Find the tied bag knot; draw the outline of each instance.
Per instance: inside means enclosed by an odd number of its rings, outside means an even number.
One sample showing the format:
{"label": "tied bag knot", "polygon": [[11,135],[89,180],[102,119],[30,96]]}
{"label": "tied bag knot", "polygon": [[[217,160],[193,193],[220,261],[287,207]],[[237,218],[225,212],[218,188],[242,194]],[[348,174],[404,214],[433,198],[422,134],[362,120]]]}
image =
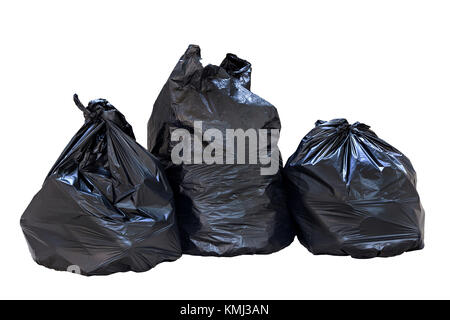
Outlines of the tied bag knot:
{"label": "tied bag knot", "polygon": [[108,100],[102,98],[93,100],[90,101],[87,107],[84,106],[79,99],[78,95],[74,93],[73,99],[77,107],[83,112],[85,119],[86,123],[91,122],[100,121],[104,121],[107,123],[113,123],[135,140],[135,137],[131,126],[126,120],[122,113],[117,110],[113,105],[108,102]]}

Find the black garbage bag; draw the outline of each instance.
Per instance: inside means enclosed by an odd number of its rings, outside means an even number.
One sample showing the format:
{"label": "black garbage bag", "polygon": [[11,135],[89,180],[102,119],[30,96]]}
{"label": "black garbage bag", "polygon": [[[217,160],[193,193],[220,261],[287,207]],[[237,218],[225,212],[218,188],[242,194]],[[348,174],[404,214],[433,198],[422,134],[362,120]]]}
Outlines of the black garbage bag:
{"label": "black garbage bag", "polygon": [[132,129],[120,112],[104,99],[92,100],[85,109],[75,94],[74,99],[78,107],[83,110],[86,122],[69,143],[49,173],[42,187],[27,208],[21,219],[21,225],[34,260],[41,265],[58,270],[66,270],[87,275],[104,275],[116,272],[131,271],[142,272],[150,269],[161,262],[177,260],[181,254],[178,233],[175,222],[172,191],[159,161],[135,141]]}
{"label": "black garbage bag", "polygon": [[314,254],[349,255],[355,258],[388,257],[423,248],[424,244],[424,213],[416,188],[416,174],[408,158],[399,151],[381,139],[366,125],[358,122],[351,125],[344,119],[335,119],[330,121],[317,121],[315,128],[304,137],[295,153],[289,158],[283,171],[288,191],[289,207],[297,222],[300,242]]}
{"label": "black garbage bag", "polygon": [[[286,206],[281,174],[282,163],[277,149],[277,133],[280,128],[280,122],[276,108],[250,91],[251,64],[229,53],[220,66],[202,66],[199,47],[192,44],[178,62],[156,101],[148,125],[148,149],[161,160],[166,167],[166,172],[175,194],[177,218],[183,252],[196,255],[233,256],[241,254],[271,253],[289,245],[293,241],[294,233]],[[238,144],[228,147],[227,143],[236,141],[228,131],[237,134],[240,129],[252,136],[245,140],[245,152],[236,151]],[[211,155],[217,156],[216,161],[206,159],[205,154],[213,141],[217,143]],[[186,157],[179,161],[172,159],[182,140],[185,148],[178,153]],[[250,140],[256,136],[259,140],[256,149]],[[215,132],[214,138],[206,139],[210,131]],[[271,160],[269,164],[262,159]],[[177,133],[184,131],[184,136]]]}

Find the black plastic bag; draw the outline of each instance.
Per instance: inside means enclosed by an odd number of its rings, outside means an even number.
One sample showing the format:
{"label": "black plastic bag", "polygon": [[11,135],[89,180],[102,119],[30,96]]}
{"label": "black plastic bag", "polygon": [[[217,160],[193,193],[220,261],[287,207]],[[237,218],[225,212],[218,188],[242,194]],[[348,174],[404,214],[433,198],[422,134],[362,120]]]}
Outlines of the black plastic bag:
{"label": "black plastic bag", "polygon": [[[161,160],[166,167],[166,172],[175,194],[177,218],[183,252],[198,255],[231,256],[242,254],[269,253],[282,249],[293,241],[294,234],[285,201],[285,196],[281,178],[281,157],[276,157],[278,149],[270,133],[267,137],[267,154],[275,164],[273,173],[262,173],[266,165],[249,161],[240,164],[235,153],[231,163],[225,161],[208,164],[204,161],[194,161],[198,151],[189,149],[182,151],[194,155],[192,162],[175,163],[171,156],[178,141],[172,141],[172,133],[180,129],[188,133],[191,140],[198,139],[206,151],[208,143],[200,136],[210,129],[217,129],[223,136],[223,146],[226,147],[227,131],[237,129],[273,132],[280,129],[280,122],[276,108],[250,91],[251,64],[229,53],[220,66],[202,66],[199,46],[191,45],[180,59],[162,90],[154,105],[153,111],[148,124],[148,149]],[[250,142],[246,141],[246,148],[248,160],[255,154],[255,150],[248,149]],[[215,154],[229,155],[231,151],[220,147]],[[201,123],[202,129],[196,132],[196,123]]]}
{"label": "black plastic bag", "polygon": [[289,205],[299,228],[299,241],[314,254],[350,255],[356,258],[386,257],[424,248],[424,213],[416,188],[416,174],[408,158],[399,151],[378,137],[368,126],[357,122],[351,126],[344,118],[328,121],[318,121],[315,128],[308,133],[301,142],[297,150],[289,159],[284,169],[284,175],[287,182]]}
{"label": "black plastic bag", "polygon": [[40,191],[33,199],[21,218],[21,225],[34,260],[41,265],[58,270],[66,270],[87,275],[102,275],[132,270],[138,272],[147,271],[162,261],[173,261],[180,257],[181,251],[175,221],[172,191],[159,161],[135,141],[132,128],[126,121],[123,115],[104,99],[92,100],[86,109],[74,95],[76,105],[84,112],[86,122],[69,143],[49,173]]}

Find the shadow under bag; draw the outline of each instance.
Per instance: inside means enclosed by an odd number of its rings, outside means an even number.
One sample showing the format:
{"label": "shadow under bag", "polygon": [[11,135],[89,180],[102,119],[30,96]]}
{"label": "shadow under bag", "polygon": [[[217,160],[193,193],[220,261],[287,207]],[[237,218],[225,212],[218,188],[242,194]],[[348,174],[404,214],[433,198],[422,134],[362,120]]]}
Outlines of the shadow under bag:
{"label": "shadow under bag", "polygon": [[315,128],[304,137],[297,150],[289,159],[284,169],[287,185],[290,209],[297,222],[300,242],[314,254],[349,255],[356,258],[384,257],[397,255],[404,252],[424,248],[424,213],[416,188],[416,174],[410,161],[399,151],[381,139],[365,125],[357,122],[351,126],[344,118],[329,121],[318,121]]}
{"label": "shadow under bag", "polygon": [[[196,255],[231,256],[242,254],[270,253],[284,248],[293,241],[294,234],[287,208],[281,177],[281,158],[276,158],[276,173],[265,175],[261,175],[261,169],[265,165],[245,163],[241,164],[228,162],[208,164],[203,161],[174,163],[171,158],[171,154],[178,141],[172,141],[172,133],[178,129],[185,130],[189,135],[188,140],[202,139],[201,135],[209,129],[218,130],[225,138],[228,130],[242,130],[281,129],[280,121],[275,107],[250,91],[251,64],[229,53],[220,66],[209,65],[204,68],[200,61],[200,48],[192,44],[180,59],[155,102],[151,117],[148,123],[148,149],[166,165],[166,172],[175,194],[177,218],[183,252]],[[276,145],[269,142],[268,150],[275,153]],[[195,123],[202,126],[201,132],[196,132]],[[228,150],[220,148],[220,152],[224,157]],[[201,148],[209,144],[203,140]],[[223,146],[227,145],[224,137]],[[194,157],[198,152],[193,150]],[[191,152],[190,148],[183,152]]]}
{"label": "shadow under bag", "polygon": [[85,109],[75,94],[74,99],[78,107],[83,110],[86,122],[69,143],[49,173],[42,187],[27,208],[21,219],[21,225],[34,260],[41,265],[58,270],[67,270],[85,275],[104,275],[116,272],[131,271],[142,272],[150,269],[162,261],[173,261],[180,257],[181,251],[175,223],[172,192],[159,161],[136,142],[132,129],[122,114],[104,99],[92,100]]}

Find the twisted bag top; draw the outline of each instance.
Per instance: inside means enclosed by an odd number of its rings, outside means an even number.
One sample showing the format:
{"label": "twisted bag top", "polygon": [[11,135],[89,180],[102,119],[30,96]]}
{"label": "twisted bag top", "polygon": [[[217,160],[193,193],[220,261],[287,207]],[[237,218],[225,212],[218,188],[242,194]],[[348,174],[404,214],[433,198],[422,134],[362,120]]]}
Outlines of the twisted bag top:
{"label": "twisted bag top", "polygon": [[[263,164],[257,156],[263,144],[258,135],[261,129],[277,131],[281,128],[277,111],[275,107],[250,91],[251,64],[229,53],[220,66],[209,65],[204,68],[200,61],[200,48],[192,44],[180,59],[162,90],[155,103],[151,117],[148,123],[148,149],[158,157],[166,167],[166,172],[174,190],[176,202],[176,209],[183,251],[189,254],[231,256],[241,254],[268,253],[279,250],[292,242],[294,236],[286,207],[280,172],[281,164],[275,139],[267,138],[268,157],[275,162],[275,170],[267,174],[262,173],[270,164]],[[226,147],[226,142],[234,138],[227,136],[227,130],[249,130],[258,137],[258,150],[250,149],[248,139],[245,145],[245,160]],[[216,162],[211,163],[201,159],[203,151],[207,153],[211,139],[206,139],[206,133],[210,128],[221,134],[215,137],[222,145],[215,150]],[[186,148],[181,152],[187,161],[175,162],[171,156],[180,140],[173,138],[173,134],[182,129],[190,135],[182,139]],[[225,159],[230,153],[233,157],[229,163]],[[196,138],[200,143],[200,151],[195,145]]]}
{"label": "twisted bag top", "polygon": [[145,271],[164,261],[175,260],[182,255],[175,223],[172,192],[159,161],[138,144],[135,140],[132,129],[122,114],[104,99],[92,100],[87,107],[83,106],[75,94],[74,99],[77,105],[84,113],[86,122],[69,143],[49,173],[40,191],[33,199],[21,218],[21,225],[31,252],[36,262],[53,269],[74,271],[86,275],[100,275],[123,271]]}
{"label": "twisted bag top", "polygon": [[411,163],[402,153],[381,139],[366,125],[357,122],[351,126],[344,118],[329,121],[318,121],[315,128],[308,133],[301,142],[297,150],[289,159],[284,170],[289,197],[289,205],[300,230],[299,239],[312,253],[319,254],[349,255],[359,258],[368,258],[378,256],[392,256],[407,251],[423,248],[424,224],[424,214],[416,188],[416,175]]}

